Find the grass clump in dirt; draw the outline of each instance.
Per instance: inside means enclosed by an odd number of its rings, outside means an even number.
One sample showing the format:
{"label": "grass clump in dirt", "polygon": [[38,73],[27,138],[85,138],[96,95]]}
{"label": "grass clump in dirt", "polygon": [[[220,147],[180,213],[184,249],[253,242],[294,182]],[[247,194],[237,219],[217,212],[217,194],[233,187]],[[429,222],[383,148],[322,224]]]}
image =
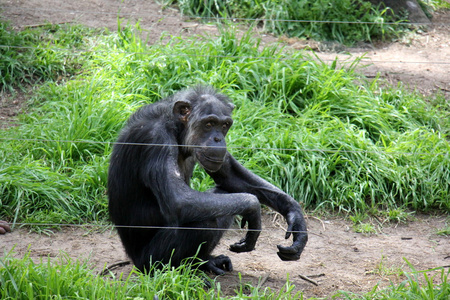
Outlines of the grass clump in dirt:
{"label": "grass clump in dirt", "polygon": [[370,2],[359,0],[325,0],[313,1],[301,0],[297,1],[281,0],[273,1],[266,0],[260,1],[256,0],[234,1],[209,0],[205,1],[191,0],[167,0],[166,4],[177,4],[182,13],[189,16],[206,18],[229,17],[235,19],[242,19],[263,25],[264,29],[275,34],[318,40],[337,41],[344,44],[351,44],[361,41],[369,41],[397,36],[404,30],[404,25],[395,24],[395,18],[389,9],[383,9],[373,6]]}
{"label": "grass clump in dirt", "polygon": [[[96,46],[84,62],[82,74],[64,83],[47,82],[33,100],[30,113],[21,117],[22,125],[2,132],[4,139],[0,146],[0,184],[2,195],[0,206],[3,216],[15,221],[73,223],[101,221],[107,219],[106,180],[111,144],[131,113],[141,105],[154,102],[180,89],[197,84],[211,84],[231,97],[236,105],[233,127],[227,137],[230,150],[245,166],[294,196],[307,209],[323,208],[352,214],[367,211],[409,209],[425,211],[431,209],[450,211],[450,146],[448,140],[450,121],[444,102],[438,100],[433,107],[418,95],[399,88],[380,88],[376,81],[368,84],[354,72],[355,65],[339,67],[337,61],[331,64],[318,61],[302,52],[289,53],[275,46],[259,49],[259,42],[248,33],[239,38],[235,29],[224,29],[218,38],[201,37],[185,38],[172,37],[168,44],[145,45],[129,26],[115,34],[96,38]],[[213,182],[203,173],[197,170],[193,188],[203,190],[209,188]]]}
{"label": "grass clump in dirt", "polygon": [[450,295],[450,284],[448,280],[449,279],[450,271],[443,268],[439,268],[421,271],[417,271],[407,260],[405,260],[412,271],[403,271],[402,273],[407,279],[399,284],[392,284],[388,287],[384,289],[378,289],[378,285],[374,287],[371,292],[363,295],[346,292],[340,292],[333,296],[340,299],[424,299],[442,300],[449,299]]}

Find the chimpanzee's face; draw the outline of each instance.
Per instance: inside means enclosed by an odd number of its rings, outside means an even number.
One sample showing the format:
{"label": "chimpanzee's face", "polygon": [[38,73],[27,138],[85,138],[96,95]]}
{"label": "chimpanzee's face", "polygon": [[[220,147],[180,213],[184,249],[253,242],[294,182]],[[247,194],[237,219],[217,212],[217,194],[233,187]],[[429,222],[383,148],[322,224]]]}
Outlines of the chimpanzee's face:
{"label": "chimpanzee's face", "polygon": [[197,114],[198,118],[193,118],[189,121],[193,123],[189,127],[192,131],[190,132],[193,136],[191,145],[197,145],[201,147],[194,147],[194,154],[196,159],[203,168],[208,171],[214,172],[219,170],[223,163],[227,152],[225,137],[233,122],[231,117],[232,107],[226,105],[215,98],[214,96],[206,95],[207,97],[204,102],[199,102],[193,110],[193,114]]}
{"label": "chimpanzee's face", "polygon": [[213,95],[206,94],[201,96],[194,106],[190,104],[183,106],[181,115],[187,131],[185,139],[185,144],[189,146],[190,152],[204,169],[211,172],[215,172],[220,169],[224,161],[227,152],[226,147],[225,137],[233,122],[231,115],[234,105],[222,102]]}

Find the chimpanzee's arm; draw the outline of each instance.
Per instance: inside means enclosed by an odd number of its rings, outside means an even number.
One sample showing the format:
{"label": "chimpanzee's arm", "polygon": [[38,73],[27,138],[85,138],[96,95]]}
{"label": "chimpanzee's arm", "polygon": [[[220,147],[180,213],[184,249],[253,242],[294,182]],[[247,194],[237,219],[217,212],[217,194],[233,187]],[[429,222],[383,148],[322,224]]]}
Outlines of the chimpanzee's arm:
{"label": "chimpanzee's arm", "polygon": [[162,155],[155,166],[153,160],[142,168],[142,177],[145,185],[152,190],[158,201],[161,213],[166,221],[166,225],[173,226],[182,226],[191,223],[196,223],[227,216],[241,215],[249,224],[246,238],[235,246],[239,253],[253,250],[260,232],[261,227],[260,204],[256,196],[246,193],[242,193],[226,194],[201,192],[191,189],[185,180],[184,175],[179,166],[180,162],[175,160],[176,155],[165,151],[161,151]]}
{"label": "chimpanzee's arm", "polygon": [[[213,173],[209,172],[209,174],[214,180],[218,188],[231,193],[249,193],[255,195],[261,203],[266,205],[272,208],[284,216],[288,224],[288,229],[285,238],[288,239],[292,233],[293,237],[293,245],[287,247],[278,245],[279,250],[278,255],[283,260],[298,260],[307,242],[308,238],[306,225],[301,208],[298,202],[281,190],[243,167],[231,154],[227,153],[225,162],[219,171]],[[243,219],[244,223],[249,220]]]}

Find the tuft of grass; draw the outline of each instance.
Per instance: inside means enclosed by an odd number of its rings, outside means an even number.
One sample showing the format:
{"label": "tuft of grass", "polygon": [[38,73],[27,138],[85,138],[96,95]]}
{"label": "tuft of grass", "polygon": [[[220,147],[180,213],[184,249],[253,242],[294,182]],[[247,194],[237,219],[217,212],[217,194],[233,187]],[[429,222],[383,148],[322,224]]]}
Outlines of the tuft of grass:
{"label": "tuft of grass", "polygon": [[450,4],[448,1],[444,0],[419,0],[418,2],[420,5],[424,10],[427,15],[430,14],[429,10],[437,10],[450,9]]}
{"label": "tuft of grass", "polygon": [[[334,298],[345,299],[403,299],[407,300],[418,299],[427,299],[440,300],[449,299],[450,295],[450,285],[449,280],[450,270],[446,270],[443,268],[432,269],[430,270],[418,271],[405,259],[406,262],[411,270],[408,272],[404,271],[403,274],[407,279],[399,284],[392,284],[384,290],[378,290],[378,286],[374,287],[371,292],[363,295],[342,291],[333,296]],[[434,273],[434,275],[429,275],[430,273]]]}
{"label": "tuft of grass", "polygon": [[392,208],[394,209],[389,209],[382,212],[381,211],[381,216],[385,217],[387,221],[391,222],[402,223],[406,223],[409,219],[410,221],[411,217],[414,213],[415,212],[407,212],[402,208]]}
{"label": "tuft of grass", "polygon": [[390,264],[386,263],[386,258],[383,254],[382,256],[379,263],[377,264],[375,269],[366,273],[371,274],[376,274],[383,278],[391,276],[401,277],[404,274],[403,267],[404,266],[400,267],[390,265]]}
{"label": "tuft of grass", "polygon": [[356,212],[356,213],[348,217],[353,223],[353,228],[356,233],[360,233],[368,235],[377,233],[377,230],[373,224],[369,222],[366,222],[367,217],[368,217],[366,213],[364,213]]}
{"label": "tuft of grass", "polygon": [[361,233],[366,235],[375,234],[377,233],[377,231],[374,225],[370,223],[358,223],[354,225],[354,231],[357,233]]}
{"label": "tuft of grass", "polygon": [[436,234],[446,236],[450,236],[450,224],[446,223],[444,227],[438,230],[437,230]]}

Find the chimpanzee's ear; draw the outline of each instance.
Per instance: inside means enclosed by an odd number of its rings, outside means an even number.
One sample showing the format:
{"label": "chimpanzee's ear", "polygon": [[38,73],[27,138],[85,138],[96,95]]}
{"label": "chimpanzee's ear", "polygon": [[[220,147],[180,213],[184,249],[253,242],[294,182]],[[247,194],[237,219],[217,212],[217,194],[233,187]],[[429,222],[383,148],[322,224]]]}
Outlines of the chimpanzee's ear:
{"label": "chimpanzee's ear", "polygon": [[188,120],[188,118],[191,112],[191,105],[189,101],[183,100],[182,101],[178,101],[174,104],[173,108],[173,112],[174,116],[180,120],[182,122],[186,124]]}
{"label": "chimpanzee's ear", "polygon": [[233,103],[229,102],[228,103],[229,108],[230,107],[232,111],[234,110],[235,106]]}

